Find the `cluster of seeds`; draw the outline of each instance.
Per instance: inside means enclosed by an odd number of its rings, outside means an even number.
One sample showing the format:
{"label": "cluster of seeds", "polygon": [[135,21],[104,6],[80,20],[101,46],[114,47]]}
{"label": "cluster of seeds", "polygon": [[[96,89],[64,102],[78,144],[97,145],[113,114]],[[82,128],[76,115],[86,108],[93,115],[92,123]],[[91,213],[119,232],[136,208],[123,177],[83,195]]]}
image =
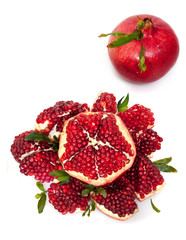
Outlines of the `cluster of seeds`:
{"label": "cluster of seeds", "polygon": [[163,138],[158,135],[157,132],[152,129],[145,129],[145,130],[138,132],[139,133],[133,132],[132,135],[133,139],[135,143],[136,149],[137,152],[148,156],[149,155],[150,155],[157,150],[160,150],[161,148],[161,143],[163,140]]}
{"label": "cluster of seeds", "polygon": [[89,108],[87,104],[81,104],[77,102],[69,101],[59,101],[52,107],[46,109],[38,115],[37,119],[36,120],[36,129],[40,130],[47,134],[49,134],[51,130],[55,127],[55,131],[57,131],[62,132],[63,126],[65,122],[65,121],[81,112],[89,111]]}
{"label": "cluster of seeds", "polygon": [[84,196],[86,197],[81,196],[81,192],[86,188],[81,184],[80,185],[80,181],[74,178],[71,178],[70,182],[66,184],[61,186],[60,183],[53,183],[51,184],[49,190],[48,188],[48,193],[49,201],[54,207],[56,209],[63,214],[70,213],[72,213],[78,210],[85,211],[88,205],[89,200],[90,200],[89,196]]}
{"label": "cluster of seeds", "polygon": [[125,111],[123,112],[118,113],[118,115],[123,121],[127,127],[130,131],[134,131],[138,132],[141,130],[151,128],[154,126],[154,122],[155,120],[153,116],[154,115],[149,108],[144,107],[143,105],[136,104],[134,105]]}
{"label": "cluster of seeds", "polygon": [[133,188],[129,181],[123,176],[121,177],[117,180],[109,185],[104,187],[107,193],[107,197],[105,199],[102,194],[97,194],[93,197],[97,204],[98,208],[101,206],[103,206],[100,208],[104,208],[109,211],[116,215],[116,218],[126,218],[131,215],[138,211],[137,205],[135,201],[136,196],[135,196]]}
{"label": "cluster of seeds", "polygon": [[25,157],[32,153],[37,151],[41,151],[45,149],[50,149],[51,147],[48,143],[43,141],[39,143],[38,142],[30,141],[25,141],[25,137],[32,132],[34,131],[32,129],[31,131],[27,131],[22,133],[17,136],[15,136],[13,144],[11,146],[11,152],[16,161],[20,163],[23,159]]}
{"label": "cluster of seeds", "polygon": [[103,92],[103,93],[100,94],[97,99],[93,105],[92,109],[90,110],[93,112],[102,112],[117,113],[117,108],[116,99],[114,95],[112,94]]}
{"label": "cluster of seeds", "polygon": [[56,153],[57,152],[55,152],[51,150],[44,150],[46,151],[35,152],[26,157],[21,161],[19,166],[20,168],[20,172],[26,175],[33,176],[34,176],[36,180],[38,180],[42,182],[49,182],[53,180],[54,178],[48,173],[55,170],[61,170],[62,168],[58,157]]}
{"label": "cluster of seeds", "polygon": [[163,186],[164,182],[163,176],[161,175],[159,170],[157,168],[148,157],[144,156],[145,155],[138,154],[132,167],[127,171],[125,175],[126,177],[134,187],[134,190],[139,200],[141,201],[147,197],[148,197],[154,194],[159,188]]}
{"label": "cluster of seeds", "polygon": [[[68,173],[72,172],[73,176],[77,178],[77,172],[88,178],[91,182],[91,179],[97,180],[98,184],[101,177],[102,178],[106,178],[116,173],[120,170],[125,167],[130,163],[131,159],[135,157],[135,149],[132,139],[129,134],[125,137],[123,133],[119,128],[120,125],[116,122],[117,118],[114,114],[108,113],[81,113],[76,116],[68,121],[65,126],[62,135],[66,136],[67,139],[63,138],[62,146],[59,147],[64,150],[61,156],[59,155],[61,161],[64,169]],[[105,183],[102,181],[101,185]],[[124,130],[128,133],[127,129]],[[131,141],[127,137],[128,135]],[[122,126],[125,127],[123,124],[122,122]],[[115,179],[117,176],[115,174]],[[81,180],[84,180],[83,176],[82,179]]]}

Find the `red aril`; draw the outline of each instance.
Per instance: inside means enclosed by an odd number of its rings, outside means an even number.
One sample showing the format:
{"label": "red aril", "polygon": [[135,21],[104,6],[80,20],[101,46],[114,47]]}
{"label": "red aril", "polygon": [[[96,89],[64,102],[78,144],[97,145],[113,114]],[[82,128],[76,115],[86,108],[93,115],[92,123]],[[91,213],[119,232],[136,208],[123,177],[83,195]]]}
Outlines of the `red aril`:
{"label": "red aril", "polygon": [[179,44],[178,39],[175,33],[168,23],[157,17],[152,15],[144,14],[145,15],[132,16],[128,18],[123,21],[114,29],[112,33],[106,34],[101,34],[100,37],[111,35],[109,40],[108,49],[109,56],[111,61],[113,65],[120,74],[126,79],[133,82],[144,83],[152,82],[159,79],[165,75],[173,66],[178,58],[179,50]]}

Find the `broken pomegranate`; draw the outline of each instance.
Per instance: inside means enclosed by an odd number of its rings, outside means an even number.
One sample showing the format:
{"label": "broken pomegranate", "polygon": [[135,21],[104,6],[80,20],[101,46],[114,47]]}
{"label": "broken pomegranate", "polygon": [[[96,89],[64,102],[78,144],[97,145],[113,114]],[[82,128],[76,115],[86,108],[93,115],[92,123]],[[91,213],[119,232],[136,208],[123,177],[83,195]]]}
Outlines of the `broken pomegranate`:
{"label": "broken pomegranate", "polygon": [[136,104],[134,105],[125,111],[123,112],[119,112],[118,115],[123,121],[129,130],[131,132],[135,131],[138,132],[142,130],[152,128],[154,125],[154,120],[155,120],[153,116],[154,115],[149,108],[144,107],[143,105]]}
{"label": "broken pomegranate", "polygon": [[152,129],[145,129],[138,132],[134,131],[131,134],[133,139],[135,143],[137,153],[141,153],[146,156],[151,157],[154,152],[161,149],[161,143],[163,140],[163,138],[158,135],[157,132]]}
{"label": "broken pomegranate", "polygon": [[81,104],[77,102],[69,101],[59,101],[54,106],[43,110],[37,117],[35,127],[38,131],[43,132],[48,135],[52,138],[54,135],[58,136],[62,132],[63,126],[66,120],[67,120],[71,117],[76,115],[81,112],[89,111],[90,110],[87,104]]}
{"label": "broken pomegranate", "polygon": [[127,129],[121,119],[116,115],[110,113],[94,112],[96,113],[89,112],[81,113],[70,119],[66,122],[62,133],[60,137],[59,153],[59,157],[62,163],[64,170],[72,176],[77,178],[84,182],[98,186],[107,184],[111,182],[132,166],[136,154],[135,145]]}
{"label": "broken pomegranate", "polygon": [[152,82],[159,79],[165,75],[174,65],[178,57],[179,51],[179,44],[178,39],[175,33],[168,23],[157,17],[152,15],[144,14],[145,15],[131,16],[124,20],[114,29],[112,33],[106,34],[101,34],[100,37],[111,35],[109,40],[108,49],[109,56],[112,63],[116,70],[126,79],[133,82],[144,83]]}
{"label": "broken pomegranate", "polygon": [[69,183],[65,184],[61,186],[60,183],[53,183],[51,184],[49,190],[48,188],[48,193],[49,201],[54,207],[56,209],[63,214],[69,213],[73,213],[76,211],[85,211],[88,205],[89,200],[90,200],[89,196],[84,196],[86,197],[81,196],[81,192],[86,188],[80,183],[80,181],[74,178],[71,178]]}
{"label": "broken pomegranate", "polygon": [[118,179],[112,183],[104,187],[105,191],[106,189],[107,195],[105,199],[102,194],[95,194],[93,198],[96,204],[96,207],[101,211],[107,215],[113,218],[121,220],[126,220],[138,212],[138,208],[136,203],[135,200],[135,195],[133,187],[127,179],[123,176]]}
{"label": "broken pomegranate", "polygon": [[152,162],[149,158],[141,154],[138,154],[132,167],[127,171],[125,175],[126,177],[130,182],[134,188],[137,198],[141,201],[151,196],[155,193],[159,192],[163,187],[165,184],[164,180],[160,172],[157,168]]}
{"label": "broken pomegranate", "polygon": [[[117,105],[115,96],[110,93],[102,92],[98,97],[90,110],[87,104],[81,104],[70,101],[65,102],[63,101],[56,103],[54,106],[44,110],[37,118],[36,129],[22,133],[15,137],[11,149],[12,155],[19,164],[20,172],[28,176],[34,176],[35,179],[41,181],[36,183],[41,192],[35,195],[38,200],[38,213],[43,212],[48,193],[49,202],[62,214],[71,213],[81,210],[83,216],[88,215],[97,208],[110,217],[121,220],[126,220],[138,212],[138,207],[135,199],[142,201],[160,191],[165,184],[164,179],[159,170],[166,172],[176,172],[176,169],[168,165],[172,158],[167,158],[152,162],[149,158],[155,151],[160,149],[163,140],[153,128],[155,120],[154,115],[150,109],[138,104],[128,107],[129,95],[125,98],[121,98]],[[46,190],[41,182],[50,182],[50,187]],[[158,209],[153,205],[151,200],[152,209]]]}
{"label": "broken pomegranate", "polygon": [[26,175],[30,176],[34,176],[36,180],[38,180],[42,182],[49,182],[53,180],[55,179],[48,173],[51,171],[57,170],[61,170],[62,168],[58,157],[57,152],[53,151],[52,146],[45,141],[35,142],[36,141],[25,140],[28,134],[32,133],[34,131],[27,131],[15,137],[14,141],[11,147],[11,152],[15,159],[19,164],[20,172]]}
{"label": "broken pomegranate", "polygon": [[101,92],[93,105],[92,110],[91,108],[91,112],[104,112],[115,113],[113,114],[117,113],[117,106],[116,99],[114,95],[110,93],[107,93],[103,92],[102,94]]}

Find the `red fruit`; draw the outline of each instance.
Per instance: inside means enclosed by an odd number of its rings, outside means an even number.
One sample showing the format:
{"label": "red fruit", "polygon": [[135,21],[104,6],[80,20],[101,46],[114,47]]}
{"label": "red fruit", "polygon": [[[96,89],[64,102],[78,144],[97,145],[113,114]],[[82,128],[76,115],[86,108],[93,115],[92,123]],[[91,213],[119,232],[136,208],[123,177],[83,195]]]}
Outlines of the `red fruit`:
{"label": "red fruit", "polygon": [[138,154],[132,166],[125,174],[126,177],[130,182],[134,188],[137,198],[141,201],[142,201],[147,198],[158,192],[164,187],[165,183],[163,177],[160,173],[160,172],[157,168],[151,161],[149,158],[141,154]]}
{"label": "red fruit", "polygon": [[[152,82],[159,79],[165,75],[173,66],[178,58],[179,50],[179,45],[177,37],[171,26],[161,19],[155,16],[144,14],[144,15],[132,16],[126,19],[119,24],[112,32],[121,32],[127,34],[131,34],[135,29],[139,30],[138,24],[144,22],[145,26],[142,28],[140,38],[143,34],[143,40],[134,40],[124,45],[117,47],[112,48],[108,48],[109,56],[111,61],[113,65],[120,74],[126,79],[133,82],[144,83]],[[145,58],[145,68],[140,69],[139,65],[140,55],[140,51]],[[115,36],[111,36],[109,40],[109,44],[117,38]]]}
{"label": "red fruit", "polygon": [[157,133],[157,132],[151,129],[146,129],[139,132],[134,132],[131,134],[135,143],[137,153],[141,153],[144,155],[151,156],[154,151],[162,149],[161,148],[161,143],[163,140]]}
{"label": "red fruit", "polygon": [[138,132],[145,129],[152,128],[154,125],[154,120],[155,120],[153,116],[154,115],[149,108],[144,107],[143,105],[136,104],[134,105],[125,111],[123,112],[119,112],[118,115],[123,121],[129,130],[130,132],[134,131]]}
{"label": "red fruit", "polygon": [[42,182],[49,182],[53,180],[54,178],[48,173],[51,171],[57,170],[61,170],[62,168],[61,164],[58,157],[57,152],[54,152],[49,144],[45,141],[36,142],[32,141],[25,141],[25,137],[32,131],[27,131],[15,137],[13,144],[11,146],[11,151],[16,161],[20,163],[19,168],[20,166],[20,172],[26,175],[33,176],[34,176],[36,180],[38,180]]}
{"label": "red fruit", "polygon": [[87,183],[97,186],[103,185],[111,182],[128,169],[130,168],[133,163],[135,156],[135,146],[131,137],[126,127],[119,117],[110,113],[95,113],[88,112],[84,113],[81,113],[70,119],[66,122],[62,133],[60,137],[60,142],[58,154],[63,166],[64,170],[72,176],[77,178]]}
{"label": "red fruit", "polygon": [[105,92],[101,92],[103,93],[100,93],[91,110],[91,112],[102,112],[117,113],[117,105],[115,96],[113,94]]}
{"label": "red fruit", "polygon": [[105,188],[107,195],[105,199],[102,194],[95,194],[93,197],[94,200],[98,209],[109,216],[116,219],[122,220],[126,220],[138,212],[138,208],[136,203],[135,200],[135,195],[133,187],[127,179],[123,176],[121,176],[121,177],[112,183],[103,187]]}
{"label": "red fruit", "polygon": [[43,132],[48,135],[58,135],[62,132],[63,126],[65,121],[71,117],[76,115],[81,112],[89,111],[90,110],[87,104],[81,104],[77,102],[69,101],[59,101],[52,107],[45,109],[44,111],[39,114],[36,120],[36,124],[35,128],[39,131]]}
{"label": "red fruit", "polygon": [[51,184],[49,190],[48,188],[48,193],[49,201],[54,207],[56,209],[63,214],[69,213],[73,213],[80,210],[85,211],[88,205],[90,198],[89,196],[83,197],[81,195],[81,191],[85,189],[83,185],[79,183],[81,182],[75,178],[71,178],[69,183],[64,185],[60,186],[60,183],[53,183]]}

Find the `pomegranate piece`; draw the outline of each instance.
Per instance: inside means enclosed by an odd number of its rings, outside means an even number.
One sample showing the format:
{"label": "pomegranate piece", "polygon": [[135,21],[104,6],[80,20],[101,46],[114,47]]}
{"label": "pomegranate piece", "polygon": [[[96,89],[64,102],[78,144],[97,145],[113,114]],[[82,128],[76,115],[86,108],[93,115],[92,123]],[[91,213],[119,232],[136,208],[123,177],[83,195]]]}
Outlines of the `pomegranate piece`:
{"label": "pomegranate piece", "polygon": [[59,135],[62,131],[64,123],[67,120],[71,117],[76,115],[81,112],[89,111],[90,110],[87,104],[86,103],[82,104],[78,103],[79,102],[67,101],[59,101],[52,107],[46,109],[37,116],[35,128],[39,131],[43,132],[48,135],[52,138],[53,135],[59,136]]}
{"label": "pomegranate piece", "polygon": [[126,220],[138,212],[138,208],[136,203],[135,200],[135,195],[133,187],[127,179],[126,179],[123,174],[121,177],[112,183],[103,187],[106,191],[107,195],[105,199],[102,194],[95,194],[93,197],[94,200],[98,209],[107,215],[113,218],[121,220]]}
{"label": "pomegranate piece", "polygon": [[[146,14],[144,15],[132,16],[124,20],[115,28],[111,34],[103,34],[99,36],[106,36],[111,35],[109,40],[108,49],[109,56],[112,63],[115,68],[121,75],[125,79],[132,82],[142,83],[146,83],[155,81],[159,79],[165,75],[174,65],[178,57],[179,53],[179,44],[178,39],[175,33],[168,23],[158,17]],[[115,43],[113,42],[118,39]],[[127,34],[124,36],[122,35]]]}
{"label": "pomegranate piece", "polygon": [[131,134],[135,143],[137,153],[141,153],[142,154],[150,157],[156,150],[160,150],[161,148],[161,143],[163,140],[157,133],[157,132],[152,129],[146,129],[139,132],[134,132]]}
{"label": "pomegranate piece", "polygon": [[103,92],[99,94],[98,97],[93,105],[93,106],[91,110],[91,112],[102,112],[117,113],[117,105],[115,96],[111,93]]}
{"label": "pomegranate piece", "polygon": [[155,120],[153,116],[154,115],[149,108],[145,107],[144,106],[139,104],[136,104],[134,105],[123,112],[119,112],[118,115],[123,121],[129,130],[130,132],[134,131],[138,132],[142,130],[151,128],[154,126],[154,122]]}
{"label": "pomegranate piece", "polygon": [[128,179],[134,188],[137,198],[141,201],[142,201],[147,198],[158,192],[164,187],[165,183],[163,177],[160,173],[160,172],[157,168],[152,162],[149,158],[141,154],[137,154],[134,163],[130,169],[125,173],[126,178]]}
{"label": "pomegranate piece", "polygon": [[51,184],[49,190],[48,188],[48,193],[49,201],[54,207],[56,209],[63,214],[69,213],[73,213],[80,210],[85,211],[88,205],[89,199],[90,201],[90,195],[84,197],[80,195],[85,188],[80,182],[80,181],[72,177],[71,176],[70,182],[64,185],[60,186],[60,183],[53,183]]}
{"label": "pomegranate piece", "polygon": [[27,131],[15,137],[13,144],[11,146],[11,152],[16,161],[19,163],[20,172],[26,175],[30,176],[34,176],[36,180],[38,180],[42,182],[49,182],[53,180],[54,178],[48,173],[51,171],[57,170],[61,170],[62,168],[61,164],[59,160],[57,152],[54,152],[49,144],[45,141],[36,142],[32,141],[25,141],[25,137],[30,133],[34,131]]}
{"label": "pomegranate piece", "polygon": [[50,146],[45,142],[40,142],[40,144],[36,143],[38,142],[29,141],[25,141],[25,137],[30,133],[33,132],[32,130],[30,131],[26,131],[22,133],[17,136],[15,136],[13,144],[11,146],[11,152],[16,161],[19,163],[22,161],[25,156],[30,154],[36,151],[41,151],[41,150],[50,148],[52,146]]}
{"label": "pomegranate piece", "polygon": [[109,113],[97,112],[94,113],[90,112],[81,113],[70,119],[65,123],[63,131],[60,137],[60,142],[58,154],[64,169],[68,174],[79,179],[84,182],[98,186],[110,183],[120,175],[132,166],[136,154],[135,145],[126,127],[122,121],[117,115]]}

